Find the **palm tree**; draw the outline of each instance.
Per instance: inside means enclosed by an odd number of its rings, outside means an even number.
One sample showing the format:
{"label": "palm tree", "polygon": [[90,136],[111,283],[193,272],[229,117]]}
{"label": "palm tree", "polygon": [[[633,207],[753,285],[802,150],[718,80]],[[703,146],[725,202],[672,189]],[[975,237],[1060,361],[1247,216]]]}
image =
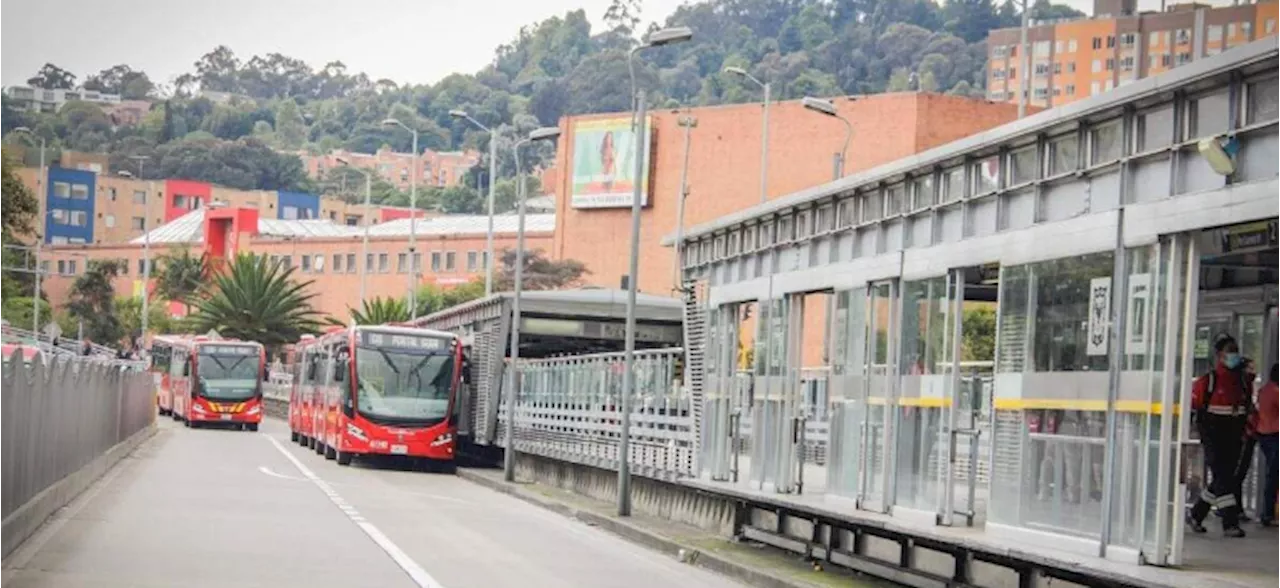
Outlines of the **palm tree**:
{"label": "palm tree", "polygon": [[158,272],[156,276],[156,294],[165,299],[183,303],[186,307],[187,313],[190,314],[192,303],[210,274],[210,265],[207,253],[202,253],[198,256],[192,254],[190,250],[185,248],[177,252],[165,254],[159,257]]}
{"label": "palm tree", "polygon": [[351,315],[356,324],[363,325],[375,325],[402,322],[410,319],[408,307],[404,299],[379,296],[371,300],[364,300],[361,310],[351,309]]}
{"label": "palm tree", "polygon": [[321,328],[322,317],[310,304],[316,295],[310,291],[311,281],[299,283],[293,279],[294,267],[276,263],[269,263],[265,257],[241,253],[229,264],[213,275],[212,283],[194,300],[195,312],[189,322],[194,333],[213,330],[226,337],[259,342],[273,349],[280,345],[296,341],[304,334],[315,333]]}

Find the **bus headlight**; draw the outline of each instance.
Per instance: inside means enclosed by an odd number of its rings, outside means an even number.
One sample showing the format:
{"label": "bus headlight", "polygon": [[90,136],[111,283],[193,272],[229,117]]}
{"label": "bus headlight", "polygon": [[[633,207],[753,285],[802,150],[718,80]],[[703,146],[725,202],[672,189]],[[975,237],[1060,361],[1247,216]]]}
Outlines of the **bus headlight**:
{"label": "bus headlight", "polygon": [[352,424],[347,424],[347,433],[363,441],[369,441],[364,431]]}
{"label": "bus headlight", "polygon": [[196,403],[193,403],[192,408],[193,411],[202,413],[206,412],[205,408],[200,404]]}
{"label": "bus headlight", "polygon": [[261,405],[256,405],[249,408],[246,412],[247,414],[252,415],[261,412]]}
{"label": "bus headlight", "polygon": [[453,440],[453,435],[450,433],[446,433],[439,436],[430,443],[431,447],[437,447],[451,443]]}

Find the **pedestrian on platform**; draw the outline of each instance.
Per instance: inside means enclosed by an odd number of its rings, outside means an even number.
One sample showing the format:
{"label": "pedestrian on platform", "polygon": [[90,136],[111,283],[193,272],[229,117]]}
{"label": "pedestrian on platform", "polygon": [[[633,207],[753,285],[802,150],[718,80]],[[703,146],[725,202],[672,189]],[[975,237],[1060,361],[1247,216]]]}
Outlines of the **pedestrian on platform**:
{"label": "pedestrian on platform", "polygon": [[[1251,410],[1246,425],[1245,434],[1242,440],[1242,449],[1237,465],[1235,479],[1235,498],[1240,508],[1239,519],[1240,523],[1246,523],[1251,520],[1245,510],[1245,504],[1243,500],[1243,488],[1252,466],[1257,440],[1256,426],[1257,422],[1256,412]],[[1247,358],[1243,359],[1243,383],[1246,396],[1245,402],[1250,407],[1255,406],[1253,390],[1257,375],[1256,366],[1252,359]]]}
{"label": "pedestrian on platform", "polygon": [[1203,521],[1213,507],[1221,512],[1224,537],[1244,537],[1245,533],[1239,526],[1239,505],[1235,495],[1237,466],[1239,462],[1247,419],[1252,406],[1248,403],[1242,361],[1236,341],[1230,336],[1222,335],[1214,342],[1215,364],[1210,372],[1196,379],[1192,391],[1192,403],[1204,456],[1212,477],[1188,515],[1187,526],[1196,533],[1205,533]]}
{"label": "pedestrian on platform", "polygon": [[1278,470],[1277,439],[1280,432],[1280,396],[1280,389],[1278,385],[1280,365],[1273,364],[1269,375],[1269,379],[1259,391],[1257,396],[1256,427],[1259,447],[1264,457],[1265,464],[1263,473],[1264,481],[1262,496],[1262,503],[1259,507],[1259,523],[1266,528],[1275,524],[1277,503],[1277,484],[1280,479]]}

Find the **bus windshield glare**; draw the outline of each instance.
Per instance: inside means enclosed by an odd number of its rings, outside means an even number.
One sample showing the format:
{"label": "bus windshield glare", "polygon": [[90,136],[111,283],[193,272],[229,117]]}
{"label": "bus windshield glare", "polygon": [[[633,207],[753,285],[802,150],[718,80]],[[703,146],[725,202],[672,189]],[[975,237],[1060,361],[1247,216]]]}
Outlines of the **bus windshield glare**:
{"label": "bus windshield glare", "polygon": [[256,347],[242,346],[213,345],[200,347],[197,371],[199,378],[201,396],[214,400],[246,400],[255,396],[259,385],[259,353]]}
{"label": "bus windshield glare", "polygon": [[365,333],[356,349],[357,411],[369,418],[405,422],[442,421],[448,414],[454,364],[447,341],[439,338],[404,335],[389,336],[379,333]]}

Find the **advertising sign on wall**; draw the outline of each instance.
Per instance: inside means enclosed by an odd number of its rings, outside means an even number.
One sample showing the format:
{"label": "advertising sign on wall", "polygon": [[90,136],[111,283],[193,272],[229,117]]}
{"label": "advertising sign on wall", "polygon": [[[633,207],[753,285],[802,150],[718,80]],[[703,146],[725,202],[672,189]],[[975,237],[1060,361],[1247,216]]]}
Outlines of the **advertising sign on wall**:
{"label": "advertising sign on wall", "polygon": [[[572,208],[615,208],[631,206],[635,187],[635,136],[631,117],[575,121],[571,132],[573,137],[571,203]],[[648,205],[648,178],[651,125],[646,121],[644,143],[645,170],[641,178],[641,206]]]}

